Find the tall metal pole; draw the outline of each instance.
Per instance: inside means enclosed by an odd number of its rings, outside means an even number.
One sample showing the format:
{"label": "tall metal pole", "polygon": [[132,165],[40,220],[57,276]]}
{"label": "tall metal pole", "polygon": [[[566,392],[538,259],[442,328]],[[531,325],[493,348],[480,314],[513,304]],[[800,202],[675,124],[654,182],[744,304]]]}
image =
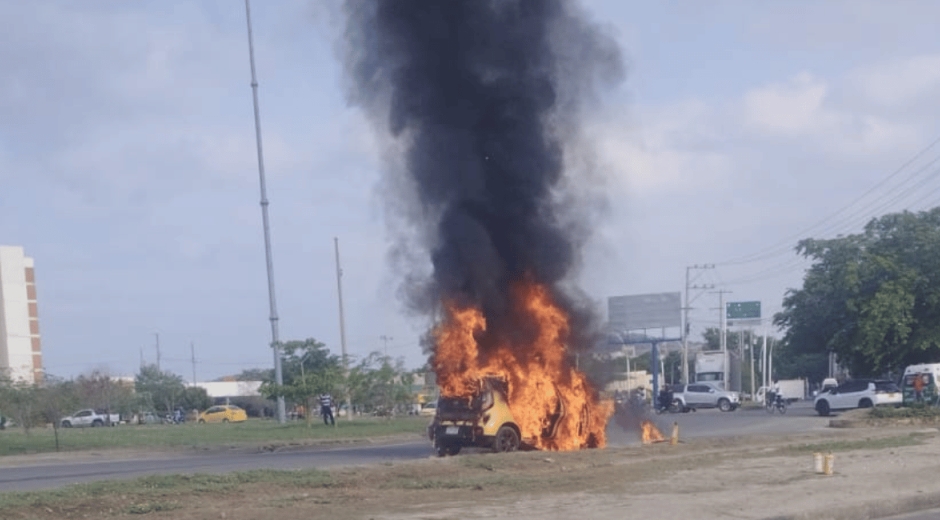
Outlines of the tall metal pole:
{"label": "tall metal pole", "polygon": [[688,335],[690,330],[689,319],[690,302],[689,299],[689,277],[691,267],[687,267],[686,270],[685,297],[683,326],[682,341],[682,384],[684,385],[689,383],[688,364]]}
{"label": "tall metal pole", "polygon": [[344,376],[347,381],[345,388],[345,395],[347,407],[347,420],[352,420],[352,416],[351,397],[348,385],[348,380],[349,372],[347,351],[342,293],[342,282],[341,284],[342,271],[340,261],[338,238],[334,236],[334,242],[336,262],[336,269],[338,293],[339,319],[341,347],[342,349],[342,358],[344,370]]}
{"label": "tall metal pole", "polygon": [[748,347],[750,355],[750,390],[751,400],[754,401],[756,396],[755,373],[755,355],[754,350],[755,348],[752,331],[748,335]]}
{"label": "tall metal pole", "polygon": [[155,337],[156,345],[155,343],[156,355],[156,362],[157,370],[160,371],[161,367],[161,357],[159,337],[159,333],[155,333]]}
{"label": "tall metal pole", "polygon": [[762,348],[762,363],[761,368],[763,385],[765,389],[769,386],[768,381],[768,357],[767,332],[765,326]]}
{"label": "tall metal pole", "polygon": [[196,377],[196,362],[194,346],[194,342],[191,341],[191,359],[192,365],[193,383],[194,388],[197,382]]}
{"label": "tall metal pole", "polygon": [[[273,350],[275,374],[275,381],[279,388],[283,385],[283,380],[278,329],[278,317],[276,307],[276,302],[268,211],[268,204],[265,180],[258,94],[258,87],[254,59],[250,10],[249,0],[245,0],[252,90],[260,188],[262,216],[264,237],[267,273],[272,341],[271,345]],[[286,423],[286,414],[285,403],[283,395],[277,395],[277,419],[280,424]]]}
{"label": "tall metal pole", "polygon": [[731,388],[729,381],[729,359],[727,347],[726,328],[726,312],[723,298],[723,294],[728,291],[719,291],[720,332],[720,345],[723,356],[723,385],[725,390],[730,390]]}
{"label": "tall metal pole", "polygon": [[690,333],[689,312],[691,308],[690,290],[695,289],[700,289],[705,290],[714,288],[714,284],[709,284],[690,286],[690,270],[695,269],[703,270],[715,268],[715,264],[709,264],[687,266],[686,273],[685,304],[683,308],[684,314],[682,340],[682,384],[689,384],[688,337]]}

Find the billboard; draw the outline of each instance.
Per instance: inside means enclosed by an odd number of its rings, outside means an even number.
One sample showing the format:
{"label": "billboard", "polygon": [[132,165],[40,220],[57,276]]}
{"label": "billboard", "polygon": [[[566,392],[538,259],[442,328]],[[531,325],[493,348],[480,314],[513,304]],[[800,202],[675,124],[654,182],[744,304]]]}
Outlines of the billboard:
{"label": "billboard", "polygon": [[681,292],[676,292],[608,297],[608,319],[610,330],[617,331],[632,331],[646,329],[680,327],[682,322],[681,311]]}

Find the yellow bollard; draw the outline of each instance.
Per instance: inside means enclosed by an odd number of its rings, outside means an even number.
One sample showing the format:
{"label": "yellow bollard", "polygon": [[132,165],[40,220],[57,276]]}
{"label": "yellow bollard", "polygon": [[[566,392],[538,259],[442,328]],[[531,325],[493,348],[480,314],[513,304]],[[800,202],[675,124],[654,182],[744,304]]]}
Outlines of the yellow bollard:
{"label": "yellow bollard", "polygon": [[816,452],[814,455],[814,470],[816,474],[824,474],[824,457],[822,453]]}
{"label": "yellow bollard", "polygon": [[823,469],[823,473],[828,476],[832,475],[834,471],[834,456],[831,452],[825,456],[824,460]]}
{"label": "yellow bollard", "polygon": [[678,443],[679,435],[679,429],[677,421],[675,421],[673,427],[670,442],[671,445],[675,445]]}

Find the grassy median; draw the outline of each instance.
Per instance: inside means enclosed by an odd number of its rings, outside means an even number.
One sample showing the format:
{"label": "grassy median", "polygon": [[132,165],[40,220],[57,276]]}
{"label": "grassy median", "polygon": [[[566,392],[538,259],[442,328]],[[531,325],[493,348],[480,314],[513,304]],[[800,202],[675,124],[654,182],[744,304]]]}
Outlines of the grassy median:
{"label": "grassy median", "polygon": [[342,442],[359,439],[411,433],[421,435],[429,420],[424,417],[407,416],[389,419],[368,417],[351,420],[339,418],[334,427],[315,422],[309,426],[303,421],[293,421],[283,425],[271,420],[251,419],[241,423],[217,424],[147,425],[120,425],[112,427],[84,428],[59,428],[57,451],[55,431],[51,427],[31,429],[27,435],[21,428],[9,428],[0,432],[0,456],[19,455],[54,452],[70,452],[92,450],[191,447],[199,448],[247,444],[276,446],[317,442]]}

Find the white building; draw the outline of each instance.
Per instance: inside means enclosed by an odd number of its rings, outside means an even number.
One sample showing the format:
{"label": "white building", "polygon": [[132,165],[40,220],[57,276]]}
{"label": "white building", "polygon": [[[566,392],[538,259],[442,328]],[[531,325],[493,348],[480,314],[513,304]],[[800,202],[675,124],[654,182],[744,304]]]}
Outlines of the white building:
{"label": "white building", "polygon": [[213,398],[236,397],[252,397],[261,396],[260,389],[262,381],[217,381],[215,382],[199,382],[194,385],[206,389],[208,395]]}
{"label": "white building", "polygon": [[33,259],[25,256],[23,248],[16,246],[0,246],[0,370],[3,376],[8,376],[15,380],[32,383],[41,381],[43,371],[41,345],[38,321],[38,312]]}

